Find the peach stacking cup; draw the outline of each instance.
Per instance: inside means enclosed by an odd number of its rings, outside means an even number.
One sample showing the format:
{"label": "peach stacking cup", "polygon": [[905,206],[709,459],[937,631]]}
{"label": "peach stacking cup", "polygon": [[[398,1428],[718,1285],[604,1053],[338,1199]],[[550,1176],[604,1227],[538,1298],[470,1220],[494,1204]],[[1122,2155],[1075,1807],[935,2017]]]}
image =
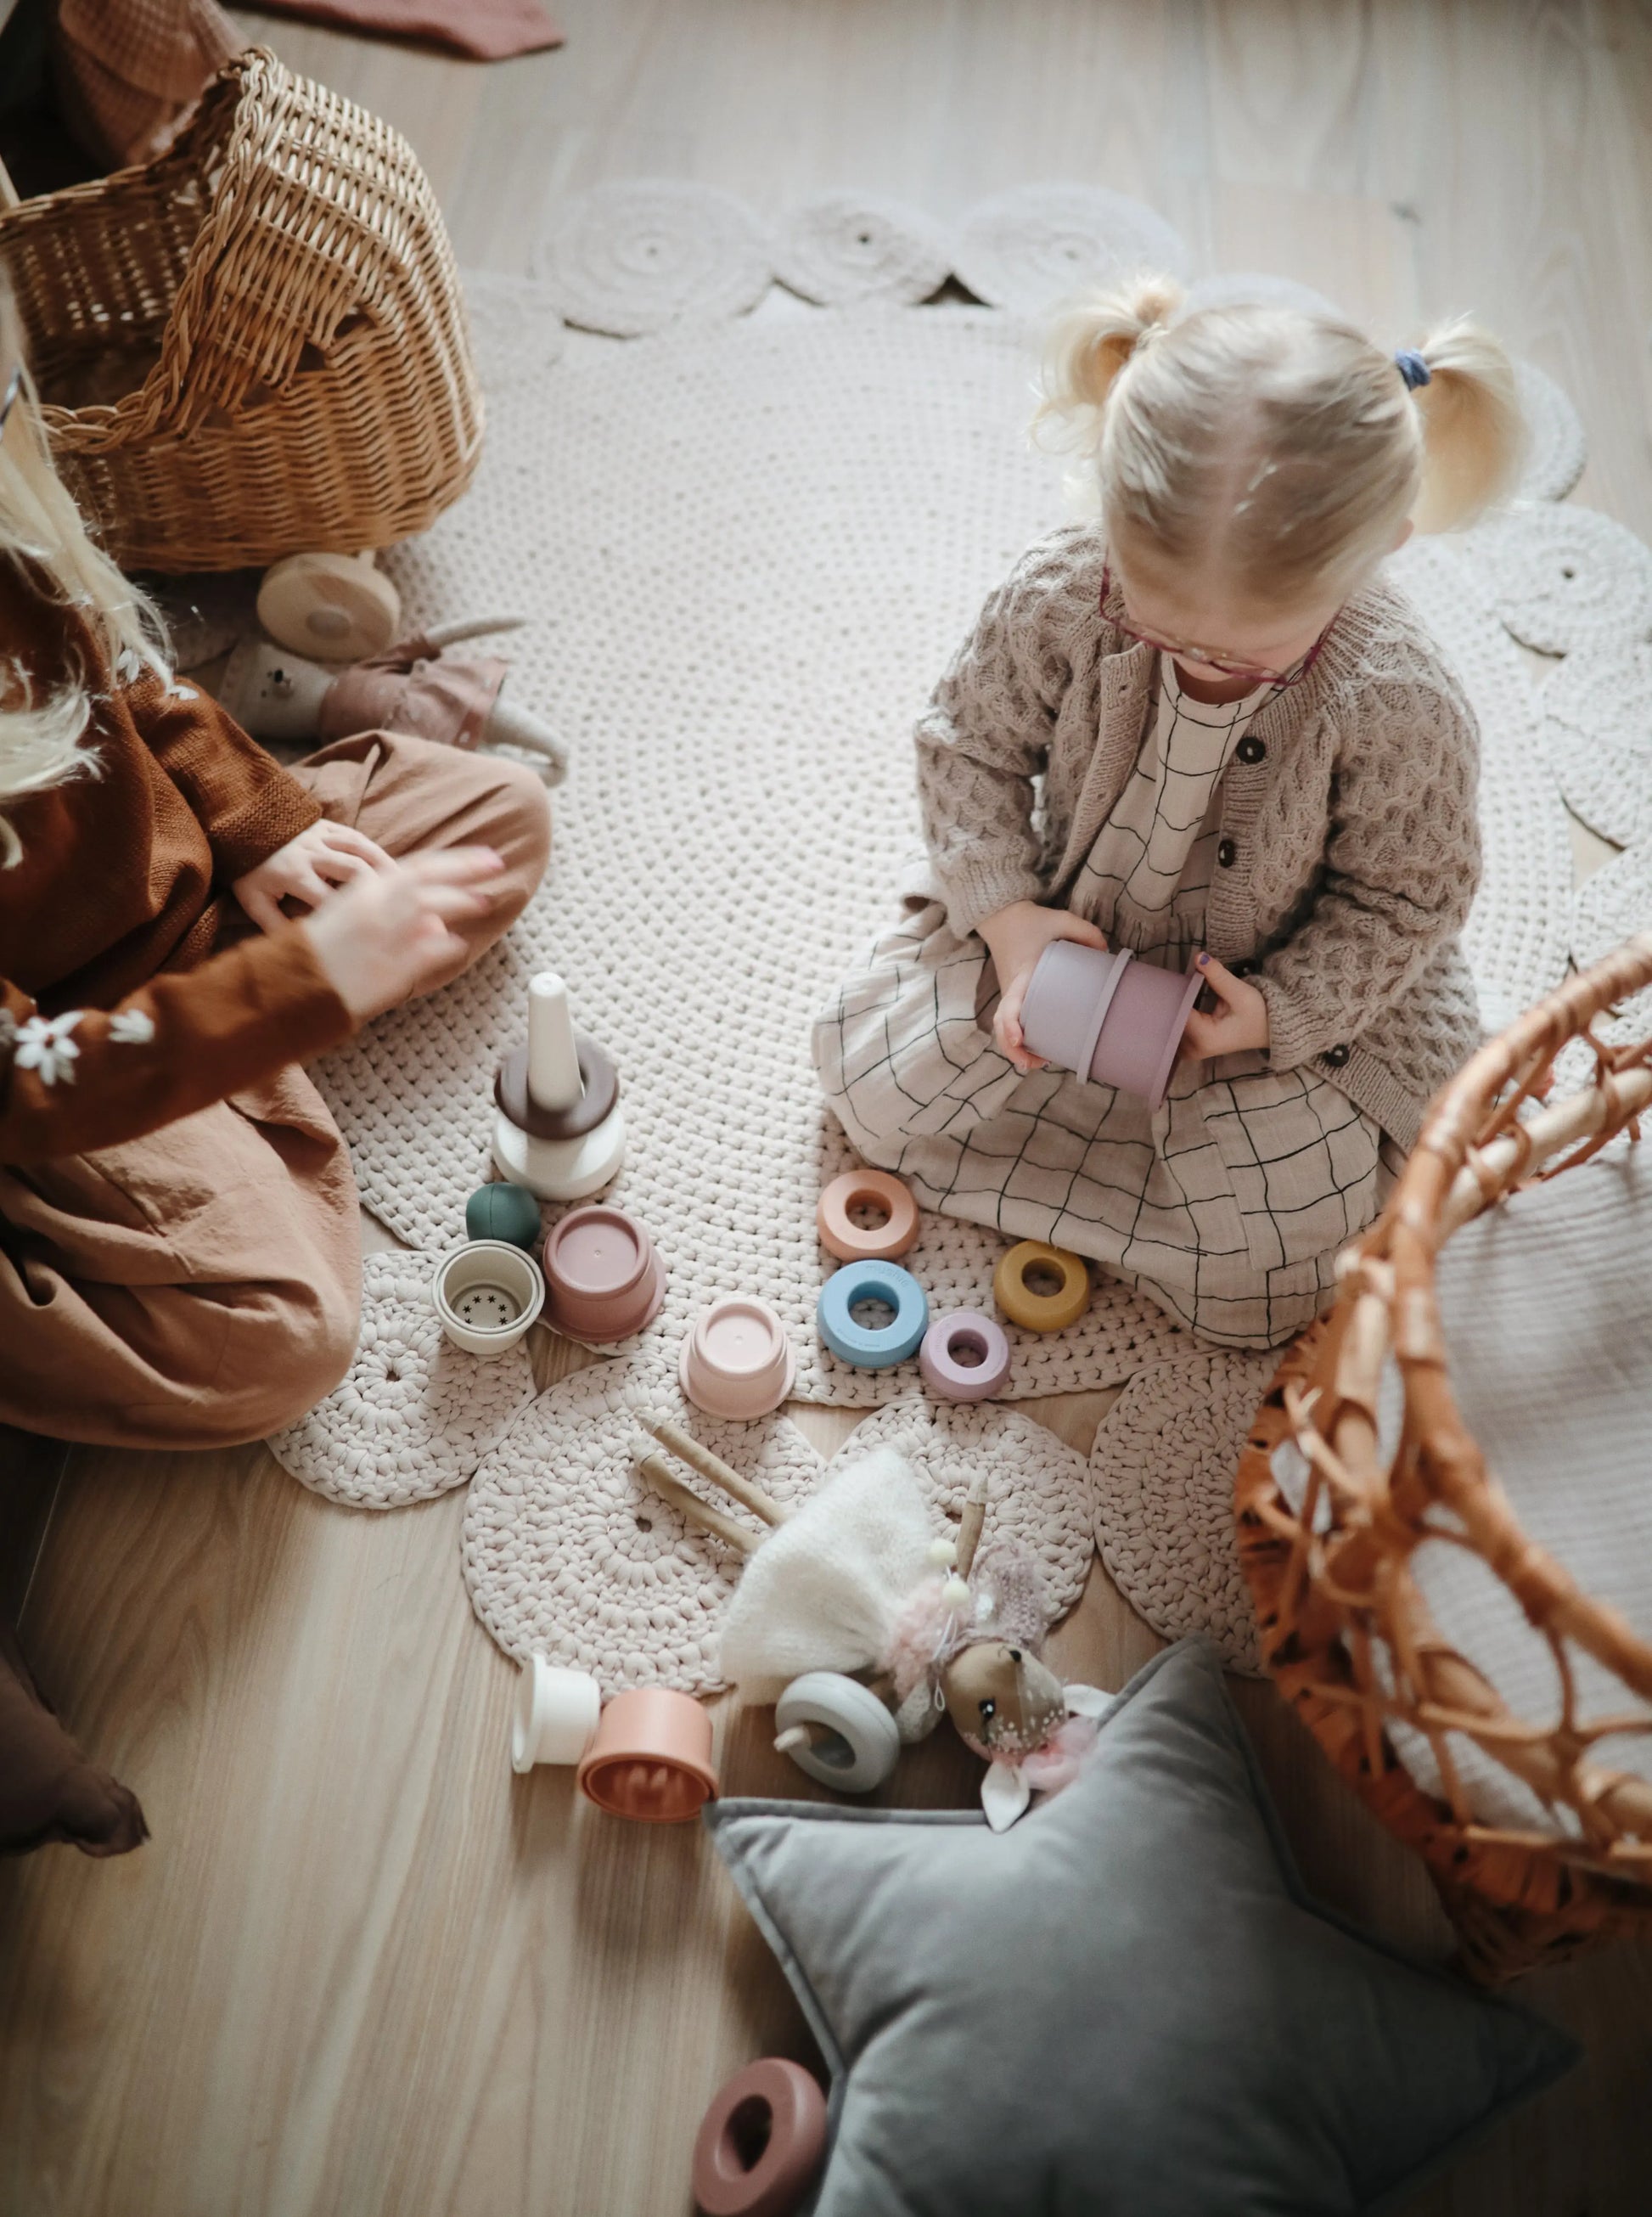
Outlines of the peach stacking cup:
{"label": "peach stacking cup", "polygon": [[689,1821],[717,1792],[717,1775],[712,1763],[712,1723],[708,1713],[691,1695],[657,1687],[628,1690],[614,1696],[602,1711],[594,1740],[579,1763],[576,1783],[587,1796],[607,1813],[645,1822]]}
{"label": "peach stacking cup", "polygon": [[626,1338],[651,1321],[663,1304],[666,1269],[644,1226],[618,1207],[600,1204],[575,1208],[562,1218],[546,1236],[542,1257],[546,1288],[545,1319],[563,1334],[583,1341],[607,1343]]}
{"label": "peach stacking cup", "polygon": [[737,1296],[719,1300],[699,1313],[684,1341],[679,1363],[680,1383],[686,1398],[707,1414],[727,1420],[751,1420],[773,1411],[789,1397],[795,1375],[795,1354],[778,1316],[767,1304],[754,1297]]}

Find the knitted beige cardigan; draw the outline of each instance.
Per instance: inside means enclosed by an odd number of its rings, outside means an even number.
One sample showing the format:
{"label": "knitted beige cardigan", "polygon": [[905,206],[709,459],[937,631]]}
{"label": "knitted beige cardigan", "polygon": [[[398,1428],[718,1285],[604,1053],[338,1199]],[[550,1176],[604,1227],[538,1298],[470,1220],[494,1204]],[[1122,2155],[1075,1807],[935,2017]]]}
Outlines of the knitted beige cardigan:
{"label": "knitted beige cardigan", "polygon": [[[1343,607],[1308,676],[1274,696],[1254,719],[1221,780],[1217,864],[1206,908],[1207,947],[1217,960],[1257,983],[1267,1002],[1273,1068],[1316,1063],[1403,1146],[1414,1145],[1426,1103],[1481,1041],[1475,990],[1458,938],[1479,879],[1476,725],[1461,689],[1409,602],[1390,585],[1377,582]],[[930,868],[903,889],[943,899],[952,929],[961,936],[1016,899],[1061,905],[1134,766],[1144,729],[1155,651],[1123,633],[1118,588],[1100,605],[1105,544],[1094,526],[1073,526],[1035,543],[988,602],[916,728],[919,794]]]}

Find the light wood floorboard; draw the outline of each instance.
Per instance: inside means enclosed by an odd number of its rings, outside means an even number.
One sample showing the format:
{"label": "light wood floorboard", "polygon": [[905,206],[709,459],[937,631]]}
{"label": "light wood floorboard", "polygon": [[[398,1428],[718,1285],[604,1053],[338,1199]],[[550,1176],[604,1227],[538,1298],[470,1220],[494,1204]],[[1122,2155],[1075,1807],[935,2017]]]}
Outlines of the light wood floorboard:
{"label": "light wood floorboard", "polygon": [[[41,1676],[85,1742],[141,1791],[155,1833],[148,1848],[107,1866],[55,1850],[0,1870],[0,2212],[35,2217],[683,2217],[687,2152],[702,2105],[728,2071],[756,2052],[811,2053],[780,1975],[697,1830],[646,1831],[601,1819],[556,1772],[513,1779],[504,1753],[513,1672],[471,1616],[458,1571],[460,1498],[379,1517],[333,1509],[250,1449],[218,1455],[77,1454],[23,1626]],[[428,165],[465,264],[525,270],[565,195],[601,177],[668,173],[724,184],[775,214],[804,194],[848,182],[907,197],[945,220],[988,192],[1033,177],[1085,177],[1146,196],[1183,227],[1205,262],[1282,269],[1324,287],[1396,344],[1428,317],[1470,306],[1567,384],[1586,415],[1593,459],[1580,495],[1652,536],[1647,330],[1652,314],[1652,14],[1644,6],[1482,0],[564,0],[566,50],[487,68],[242,13],[280,54],[397,121]],[[1588,2041],[1588,2066],[1415,2200],[1415,2217],[1641,2217],[1652,2198],[1652,2002],[1647,1952],[1626,1948],[1530,1980],[1524,1992]],[[1448,1936],[1424,1878],[1334,1778],[1267,1687],[1236,1689],[1311,1883],[1390,1936],[1440,1953]],[[1070,1672],[1116,1685],[1158,1645],[1098,1567],[1056,1646]],[[717,1704],[720,1761],[729,1791],[809,1793],[751,1715]],[[903,1762],[898,1794],[908,1803],[966,1803],[977,1766],[944,1735]],[[1088,1393],[1041,1405],[1045,1421],[1083,1447],[1111,1397]],[[841,1411],[796,1411],[826,1448],[854,1423]],[[581,1357],[545,1337],[536,1356],[546,1380]]]}

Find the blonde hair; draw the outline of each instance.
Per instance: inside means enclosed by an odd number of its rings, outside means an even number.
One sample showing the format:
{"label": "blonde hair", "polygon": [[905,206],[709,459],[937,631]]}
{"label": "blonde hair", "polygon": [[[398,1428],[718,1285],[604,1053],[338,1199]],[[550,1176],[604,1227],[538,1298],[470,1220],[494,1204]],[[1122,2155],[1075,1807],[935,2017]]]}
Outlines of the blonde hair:
{"label": "blonde hair", "polygon": [[[75,609],[90,629],[113,672],[129,676],[142,664],[169,675],[161,622],[152,605],[93,542],[79,512],[51,461],[34,386],[25,367],[20,390],[0,435],[0,556],[23,575],[28,590]],[[93,703],[87,672],[72,667],[59,672],[52,689],[43,690],[20,660],[0,658],[0,868],[11,868],[22,858],[22,844],[5,812],[6,803],[97,771],[97,756],[88,743]],[[23,359],[21,325],[9,289],[0,283],[0,392]]]}
{"label": "blonde hair", "polygon": [[1464,318],[1433,330],[1416,350],[1429,378],[1411,390],[1392,356],[1334,314],[1290,306],[1234,303],[1182,312],[1183,295],[1173,281],[1150,275],[1069,311],[1053,331],[1034,428],[1055,428],[1094,465],[1109,537],[1170,564],[1217,571],[1257,605],[1287,605],[1313,591],[1345,598],[1393,546],[1409,517],[1424,532],[1461,528],[1509,491],[1524,448],[1524,425],[1509,359],[1498,343]]}

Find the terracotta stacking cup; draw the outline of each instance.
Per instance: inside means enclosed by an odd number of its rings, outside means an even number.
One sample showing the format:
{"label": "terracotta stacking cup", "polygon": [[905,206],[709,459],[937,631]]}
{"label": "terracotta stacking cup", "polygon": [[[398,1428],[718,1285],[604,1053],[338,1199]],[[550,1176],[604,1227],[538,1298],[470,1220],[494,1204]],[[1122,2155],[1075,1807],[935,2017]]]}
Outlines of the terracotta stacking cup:
{"label": "terracotta stacking cup", "polygon": [[1101,950],[1065,939],[1047,945],[1027,986],[1021,1014],[1022,1034],[1028,1051],[1057,1068],[1139,1096],[1153,1109],[1162,1105],[1187,1021],[1204,981],[1196,968],[1184,976],[1137,960],[1126,950]]}
{"label": "terracotta stacking cup", "polygon": [[769,1412],[789,1397],[795,1374],[795,1353],[778,1316],[766,1303],[754,1297],[737,1296],[721,1299],[698,1313],[683,1343],[679,1365],[680,1382],[687,1398],[708,1415],[730,1420],[750,1420]]}
{"label": "terracotta stacking cup", "polygon": [[697,2135],[693,2160],[693,2189],[700,2217],[790,2217],[817,2177],[825,2153],[828,2114],[823,2093],[809,2072],[788,2059],[767,2058],[745,2066],[724,2084],[708,2108]]}
{"label": "terracotta stacking cup", "polygon": [[[840,1175],[823,1189],[817,1205],[817,1235],[829,1253],[841,1261],[894,1260],[909,1251],[919,1237],[920,1220],[915,1200],[903,1182],[891,1173],[862,1169]],[[857,1207],[879,1216],[880,1220],[870,1226],[857,1225],[852,1213]]]}
{"label": "terracotta stacking cup", "polygon": [[618,1694],[603,1710],[592,1744],[580,1762],[576,1782],[586,1796],[607,1813],[645,1822],[676,1822],[690,1820],[717,1792],[717,1775],[712,1763],[712,1725],[709,1714],[693,1697],[665,1688],[646,1688]]}
{"label": "terracotta stacking cup", "polygon": [[575,1339],[606,1343],[623,1339],[643,1329],[657,1314],[664,1299],[666,1269],[647,1231],[638,1220],[615,1207],[600,1204],[572,1209],[554,1226],[545,1241],[543,1262],[546,1287],[546,1318],[557,1330]]}

